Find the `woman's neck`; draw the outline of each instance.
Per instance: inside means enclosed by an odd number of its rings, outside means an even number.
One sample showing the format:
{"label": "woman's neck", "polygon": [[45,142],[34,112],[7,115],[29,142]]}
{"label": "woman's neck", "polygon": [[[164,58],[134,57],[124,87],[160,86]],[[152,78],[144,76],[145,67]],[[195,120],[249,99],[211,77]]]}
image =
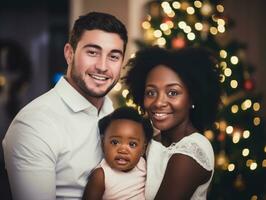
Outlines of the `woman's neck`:
{"label": "woman's neck", "polygon": [[185,137],[192,134],[192,133],[197,132],[197,129],[190,123],[183,127],[179,127],[171,130],[161,131],[159,139],[162,144],[167,147],[174,143],[178,142]]}

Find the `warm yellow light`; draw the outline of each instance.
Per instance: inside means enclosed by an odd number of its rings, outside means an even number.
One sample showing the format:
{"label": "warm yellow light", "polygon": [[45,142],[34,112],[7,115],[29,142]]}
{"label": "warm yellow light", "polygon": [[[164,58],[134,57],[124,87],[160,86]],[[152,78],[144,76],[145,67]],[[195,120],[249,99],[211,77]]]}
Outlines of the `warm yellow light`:
{"label": "warm yellow light", "polygon": [[228,165],[228,171],[234,171],[235,167],[236,166],[232,163]]}
{"label": "warm yellow light", "polygon": [[239,60],[237,56],[232,56],[230,59],[231,63],[235,65],[239,62]]}
{"label": "warm yellow light", "polygon": [[145,29],[149,29],[151,26],[150,22],[146,21],[145,20],[142,24],[142,28]]}
{"label": "warm yellow light", "polygon": [[205,137],[207,137],[211,142],[213,140],[214,136],[214,134],[212,130],[206,130],[204,133]]}
{"label": "warm yellow light", "polygon": [[232,140],[234,144],[238,143],[239,142],[241,137],[241,133],[238,131],[234,132],[233,135]]}
{"label": "warm yellow light", "polygon": [[248,99],[244,101],[241,105],[242,110],[246,110],[250,108],[252,105],[252,103],[250,99]]}
{"label": "warm yellow light", "polygon": [[187,22],[181,21],[178,23],[179,28],[183,29],[187,26],[186,23]]}
{"label": "warm yellow light", "polygon": [[249,130],[245,130],[244,132],[243,130],[243,138],[247,139],[247,137],[248,139],[250,135],[250,131]]}
{"label": "warm yellow light", "polygon": [[122,88],[122,84],[119,82],[118,82],[113,89],[113,90],[117,92],[121,90]]}
{"label": "warm yellow light", "polygon": [[175,16],[175,13],[172,9],[171,12],[167,13],[168,16],[172,18],[173,17]]}
{"label": "warm yellow light", "polygon": [[259,111],[260,109],[260,104],[257,102],[256,101],[253,105],[254,112],[255,111]]}
{"label": "warm yellow light", "polygon": [[163,31],[165,31],[169,29],[168,25],[166,23],[162,23],[161,25],[160,23],[160,29]]}
{"label": "warm yellow light", "polygon": [[185,34],[186,33],[190,33],[192,29],[191,28],[190,26],[186,26],[184,29]]}
{"label": "warm yellow light", "polygon": [[238,87],[238,82],[236,80],[232,80],[231,79],[230,86],[235,89],[236,88]]}
{"label": "warm yellow light", "polygon": [[264,151],[266,154],[266,144],[264,147]]}
{"label": "warm yellow light", "polygon": [[227,134],[232,134],[233,130],[233,127],[231,126],[227,126],[226,131]]}
{"label": "warm yellow light", "polygon": [[180,9],[181,5],[178,1],[174,1],[172,4],[173,8],[178,9]]}
{"label": "warm yellow light", "polygon": [[190,32],[192,33],[188,33],[187,36],[187,38],[191,41],[195,39],[195,37],[196,37],[194,33]]}
{"label": "warm yellow light", "polygon": [[164,32],[165,35],[169,35],[173,32],[169,29],[165,31]]}
{"label": "warm yellow light", "polygon": [[7,81],[5,77],[2,75],[0,75],[0,86],[4,86],[5,85]]}
{"label": "warm yellow light", "polygon": [[219,5],[216,6],[217,11],[221,13],[224,12],[224,7],[223,6],[219,4]]}
{"label": "warm yellow light", "polygon": [[240,110],[239,109],[238,105],[232,105],[231,108],[231,112],[235,114],[236,113]]}
{"label": "warm yellow light", "polygon": [[219,53],[221,58],[226,58],[227,56],[227,52],[224,50],[220,50],[220,52]]}
{"label": "warm yellow light", "polygon": [[265,169],[266,165],[266,160],[265,158],[262,162],[262,167],[264,167]]}
{"label": "warm yellow light", "polygon": [[164,47],[164,46],[166,43],[166,42],[165,38],[161,37],[162,38],[158,38],[157,43],[159,46]]}
{"label": "warm yellow light", "polygon": [[204,3],[202,7],[201,8],[201,13],[205,16],[209,16],[212,11],[212,8],[210,4],[208,3]]}
{"label": "warm yellow light", "polygon": [[217,27],[218,31],[218,32],[223,33],[225,32],[225,27],[222,25],[220,25]]}
{"label": "warm yellow light", "polygon": [[211,27],[210,29],[210,33],[214,35],[215,35],[219,32],[218,31],[216,27]]}
{"label": "warm yellow light", "polygon": [[195,9],[192,7],[188,7],[187,10],[186,10],[189,15],[193,15],[195,13]]}
{"label": "warm yellow light", "polygon": [[253,120],[254,125],[257,126],[260,124],[261,120],[259,117],[255,117]]}
{"label": "warm yellow light", "polygon": [[156,30],[154,31],[154,35],[156,38],[160,38],[162,35],[162,34],[161,30]]}
{"label": "warm yellow light", "polygon": [[253,162],[253,160],[249,159],[246,161],[246,166],[249,167],[250,167]]}
{"label": "warm yellow light", "polygon": [[161,7],[165,9],[165,8],[169,8],[170,6],[169,2],[165,1],[161,3]]}
{"label": "warm yellow light", "polygon": [[129,93],[130,92],[126,89],[125,88],[122,92],[122,95],[125,99]]}
{"label": "warm yellow light", "polygon": [[196,30],[200,31],[204,28],[203,27],[202,23],[198,22],[196,24],[195,22],[195,26],[194,24]]}
{"label": "warm yellow light", "polygon": [[221,131],[224,132],[226,129],[227,125],[226,121],[220,121],[220,122],[219,126]]}
{"label": "warm yellow light", "polygon": [[257,195],[253,195],[250,200],[258,200],[258,196]]}
{"label": "warm yellow light", "polygon": [[255,162],[251,163],[250,168],[251,170],[255,170],[257,168],[257,164],[258,163]]}
{"label": "warm yellow light", "polygon": [[173,21],[169,20],[165,22],[167,23],[165,24],[167,24],[169,28],[173,28],[174,26],[174,25]]}
{"label": "warm yellow light", "polygon": [[246,148],[242,150],[242,155],[245,157],[249,155],[249,149]]}
{"label": "warm yellow light", "polygon": [[220,81],[222,84],[225,80],[225,76],[221,74],[220,77]]}
{"label": "warm yellow light", "polygon": [[197,0],[195,1],[194,2],[194,6],[197,8],[201,8],[202,6],[202,2]]}
{"label": "warm yellow light", "polygon": [[224,19],[218,19],[217,21],[218,25],[224,26],[225,24],[225,23]]}
{"label": "warm yellow light", "polygon": [[225,69],[227,67],[227,63],[225,61],[221,61],[223,62],[220,62],[220,65],[222,69]]}
{"label": "warm yellow light", "polygon": [[232,74],[232,70],[230,68],[226,68],[224,71],[225,76],[230,77]]}

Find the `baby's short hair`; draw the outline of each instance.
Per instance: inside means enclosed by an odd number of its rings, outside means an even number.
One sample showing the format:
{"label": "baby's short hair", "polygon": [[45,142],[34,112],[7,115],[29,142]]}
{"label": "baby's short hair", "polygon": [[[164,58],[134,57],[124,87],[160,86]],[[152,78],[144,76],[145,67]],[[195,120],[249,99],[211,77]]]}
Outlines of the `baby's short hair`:
{"label": "baby's short hair", "polygon": [[147,144],[152,139],[153,135],[153,128],[151,123],[150,120],[141,115],[140,115],[138,111],[132,107],[123,106],[123,107],[118,108],[108,115],[99,120],[98,124],[99,128],[100,135],[103,136],[104,136],[105,132],[108,127],[114,120],[125,119],[134,121],[141,124],[143,128]]}

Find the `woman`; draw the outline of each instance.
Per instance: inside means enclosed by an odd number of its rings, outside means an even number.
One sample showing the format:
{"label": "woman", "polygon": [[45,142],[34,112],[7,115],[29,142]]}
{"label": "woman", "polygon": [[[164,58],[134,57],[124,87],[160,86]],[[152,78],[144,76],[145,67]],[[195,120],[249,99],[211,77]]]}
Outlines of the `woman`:
{"label": "woman", "polygon": [[152,122],[154,127],[159,130],[159,134],[154,137],[147,151],[147,179],[145,189],[145,195],[147,200],[158,199],[194,199],[201,200],[206,199],[208,190],[214,171],[214,155],[212,147],[208,139],[201,134],[212,125],[215,119],[220,98],[220,91],[219,74],[214,62],[214,58],[208,51],[197,48],[188,48],[172,52],[157,47],[154,47],[137,52],[134,58],[129,61],[128,65],[130,68],[127,75],[126,80],[131,96],[136,104],[148,115]]}

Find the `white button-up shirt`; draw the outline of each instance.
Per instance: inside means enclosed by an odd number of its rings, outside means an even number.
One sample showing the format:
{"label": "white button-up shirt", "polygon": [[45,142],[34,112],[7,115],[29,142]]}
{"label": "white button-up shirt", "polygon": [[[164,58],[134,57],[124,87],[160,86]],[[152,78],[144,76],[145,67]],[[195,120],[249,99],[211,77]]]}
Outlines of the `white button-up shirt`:
{"label": "white button-up shirt", "polygon": [[102,158],[102,154],[97,124],[99,119],[108,114],[114,109],[110,99],[106,97],[102,108],[100,112],[82,96],[62,77],[54,88],[31,102],[18,113],[9,128],[3,141],[4,156],[13,198],[21,200],[40,200],[44,199],[48,200],[59,199],[81,199],[84,188],[87,182],[87,178],[91,170],[99,163]]}

